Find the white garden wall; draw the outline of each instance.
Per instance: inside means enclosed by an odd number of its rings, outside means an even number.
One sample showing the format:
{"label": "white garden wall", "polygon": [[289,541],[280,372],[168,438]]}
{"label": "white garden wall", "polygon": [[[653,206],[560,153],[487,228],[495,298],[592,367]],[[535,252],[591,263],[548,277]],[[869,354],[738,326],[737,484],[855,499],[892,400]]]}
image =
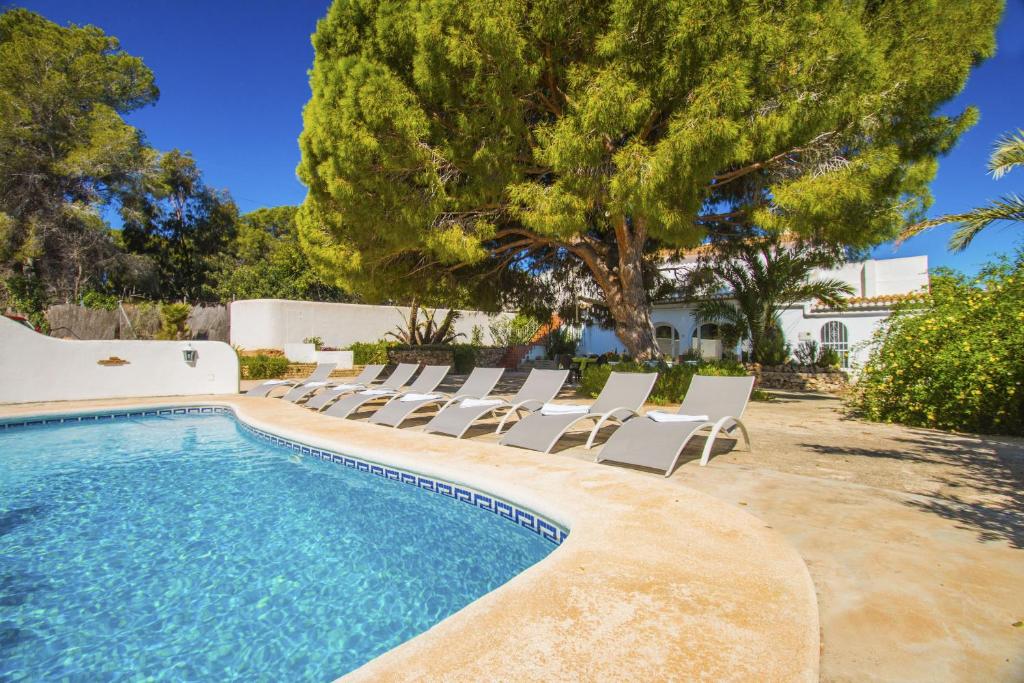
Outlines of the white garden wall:
{"label": "white garden wall", "polygon": [[[268,299],[233,301],[230,310],[230,341],[232,345],[248,349],[284,349],[286,344],[301,343],[305,338],[320,337],[326,346],[344,348],[356,342],[372,342],[380,339],[400,325],[404,328],[409,312],[409,307],[377,306],[353,304],[309,302]],[[489,325],[494,317],[478,311],[463,311],[454,328],[466,336],[460,341],[470,341],[474,325],[479,325],[483,332],[483,344],[491,343]],[[440,323],[445,313],[443,309],[438,311],[435,319]],[[511,313],[498,314],[510,317]]]}
{"label": "white garden wall", "polygon": [[[0,316],[0,403],[205,394],[229,394],[238,392],[238,361],[235,352],[224,342],[130,341],[109,340],[99,341],[61,340],[39,334],[16,322]],[[194,366],[185,362],[182,351],[190,346],[198,352]],[[125,360],[128,364],[98,364],[115,358]]]}

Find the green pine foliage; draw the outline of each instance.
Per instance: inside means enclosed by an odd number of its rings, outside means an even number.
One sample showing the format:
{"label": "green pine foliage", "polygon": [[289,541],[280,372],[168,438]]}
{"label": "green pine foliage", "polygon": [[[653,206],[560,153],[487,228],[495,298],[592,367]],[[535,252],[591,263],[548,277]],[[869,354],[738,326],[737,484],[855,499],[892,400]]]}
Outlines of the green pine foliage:
{"label": "green pine foliage", "polygon": [[412,3],[335,0],[313,36],[312,98],[305,109],[299,175],[310,191],[297,217],[300,237],[320,271],[370,300],[501,292],[503,276],[581,268],[604,299],[621,342],[635,358],[658,355],[644,280],[645,263],[662,249],[692,247],[710,235],[757,227],[863,248],[891,238],[908,220],[922,215],[930,200],[928,188],[940,157],[977,118],[974,109],[945,117],[934,112],[960,91],[972,66],[991,54],[1003,1],[939,2],[932,0],[641,0],[462,2],[428,0]]}
{"label": "green pine foliage", "polygon": [[1015,257],[987,265],[973,278],[947,270],[939,270],[932,279],[930,295],[924,305],[904,304],[875,333],[872,353],[861,372],[852,401],[854,407],[870,419],[926,427],[992,434],[1024,434],[1024,311],[1024,251],[1018,251]]}

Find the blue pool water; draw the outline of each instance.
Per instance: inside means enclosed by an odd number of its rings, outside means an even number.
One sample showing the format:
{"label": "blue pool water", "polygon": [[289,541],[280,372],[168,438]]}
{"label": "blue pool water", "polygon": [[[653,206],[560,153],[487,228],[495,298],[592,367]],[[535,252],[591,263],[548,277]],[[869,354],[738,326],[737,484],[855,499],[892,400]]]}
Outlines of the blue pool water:
{"label": "blue pool water", "polygon": [[0,680],[329,680],[355,668],[426,629],[546,556],[556,545],[492,513],[437,494],[297,454],[251,437],[231,416],[148,417],[0,430]]}

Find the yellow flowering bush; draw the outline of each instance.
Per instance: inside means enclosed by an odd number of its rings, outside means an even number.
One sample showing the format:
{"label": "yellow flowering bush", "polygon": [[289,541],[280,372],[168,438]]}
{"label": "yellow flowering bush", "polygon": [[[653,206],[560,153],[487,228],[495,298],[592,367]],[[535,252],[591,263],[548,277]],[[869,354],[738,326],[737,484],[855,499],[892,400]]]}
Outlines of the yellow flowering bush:
{"label": "yellow flowering bush", "polygon": [[851,398],[852,405],[869,419],[954,430],[998,434],[1024,434],[1024,249],[1011,257],[986,265],[975,278],[940,268],[932,278],[930,295],[924,304],[907,304],[897,309],[874,335],[872,349]]}

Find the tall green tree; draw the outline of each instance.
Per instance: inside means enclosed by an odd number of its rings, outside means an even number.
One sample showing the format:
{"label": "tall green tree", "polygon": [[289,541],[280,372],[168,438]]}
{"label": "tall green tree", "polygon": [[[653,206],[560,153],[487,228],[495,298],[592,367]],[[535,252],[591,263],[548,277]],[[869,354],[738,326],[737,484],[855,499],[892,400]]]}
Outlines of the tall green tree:
{"label": "tall green tree", "polygon": [[173,150],[154,158],[143,178],[144,191],[123,199],[121,207],[123,221],[122,242],[131,253],[148,255],[155,260],[159,274],[160,290],[157,297],[167,300],[209,301],[215,299],[213,277],[217,256],[228,247],[235,235],[239,212],[228,193],[207,186],[190,154]]}
{"label": "tall green tree", "polygon": [[295,223],[296,206],[283,206],[257,210],[240,216],[236,237],[218,261],[216,271],[212,274],[218,298],[223,302],[238,299],[269,298],[336,302],[352,300],[345,291],[322,280],[310,264],[299,244]]}
{"label": "tall green tree", "polygon": [[800,302],[817,300],[826,305],[843,307],[845,297],[853,293],[853,288],[839,279],[817,277],[815,271],[832,268],[844,260],[845,250],[839,246],[785,235],[773,231],[749,230],[726,236],[716,235],[708,247],[701,250],[695,265],[680,272],[680,283],[686,296],[698,301],[697,315],[702,320],[732,326],[741,336],[750,340],[753,360],[764,363],[782,362],[773,356],[773,350],[781,344],[783,335],[778,326],[778,316],[786,308]]}
{"label": "tall green tree", "polygon": [[1003,0],[936,2],[932,0],[551,0],[457,3],[441,0],[407,3],[335,0],[313,37],[312,97],[305,110],[299,175],[310,189],[297,221],[314,263],[369,298],[463,285],[502,268],[541,271],[581,264],[604,297],[621,342],[638,358],[658,354],[643,277],[645,253],[698,244],[709,235],[751,225],[863,247],[892,237],[927,205],[937,159],[976,118],[973,109],[951,118],[933,112],[961,90],[971,67],[992,52]]}
{"label": "tall green tree", "polygon": [[[900,242],[923,231],[945,224],[955,223],[960,225],[950,238],[948,247],[952,251],[957,252],[965,250],[980,232],[997,223],[1006,223],[1024,225],[1024,197],[1013,192],[1003,197],[963,213],[944,215],[921,222],[907,228],[900,236]],[[1018,130],[1016,134],[1008,134],[998,140],[989,161],[988,168],[990,174],[997,180],[1015,168],[1024,165],[1024,130]]]}
{"label": "tall green tree", "polygon": [[111,268],[124,270],[116,244],[101,214],[103,208],[134,192],[149,157],[140,131],[126,124],[121,116],[157,100],[158,92],[151,72],[140,59],[122,51],[117,40],[94,26],[59,26],[28,10],[13,9],[0,13],[0,275],[14,288],[45,292],[47,297],[77,298],[82,290],[99,285]]}

